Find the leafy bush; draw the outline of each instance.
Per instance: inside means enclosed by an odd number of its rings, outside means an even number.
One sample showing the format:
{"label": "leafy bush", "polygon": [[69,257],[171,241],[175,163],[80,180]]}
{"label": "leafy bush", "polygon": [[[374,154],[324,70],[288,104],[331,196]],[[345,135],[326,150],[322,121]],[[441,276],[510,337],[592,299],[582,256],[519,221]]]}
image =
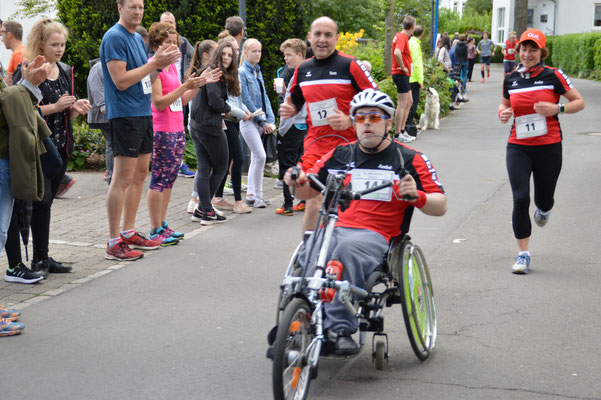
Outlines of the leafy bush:
{"label": "leafy bush", "polygon": [[362,43],[357,47],[352,48],[348,53],[349,54],[356,57],[360,60],[364,60],[369,61],[372,66],[372,75],[376,81],[384,80],[387,75],[386,70],[384,53],[385,53],[385,41],[370,41],[366,43]]}
{"label": "leafy bush", "polygon": [[552,37],[547,37],[547,44],[550,54],[545,61],[546,64],[562,69],[565,73],[582,78],[590,78],[599,79],[601,68],[601,32],[591,32],[587,33],[571,34]]}
{"label": "leafy bush", "polygon": [[100,130],[94,129],[90,129],[86,121],[79,119],[73,122],[74,148],[70,158],[67,169],[69,171],[74,171],[88,169],[95,169],[99,170],[105,168],[105,140]]}
{"label": "leafy bush", "polygon": [[461,15],[451,10],[442,7],[439,12],[439,26],[438,31],[442,32],[446,31],[452,37],[455,32],[464,33],[467,31],[478,31],[482,32],[486,31],[490,32],[491,26],[492,16],[490,12],[486,13],[477,13],[470,9],[464,10],[463,14]]}
{"label": "leafy bush", "polygon": [[197,167],[197,161],[195,149],[194,144],[191,138],[188,136],[186,139],[185,151],[183,159],[184,163],[191,168],[196,169]]}

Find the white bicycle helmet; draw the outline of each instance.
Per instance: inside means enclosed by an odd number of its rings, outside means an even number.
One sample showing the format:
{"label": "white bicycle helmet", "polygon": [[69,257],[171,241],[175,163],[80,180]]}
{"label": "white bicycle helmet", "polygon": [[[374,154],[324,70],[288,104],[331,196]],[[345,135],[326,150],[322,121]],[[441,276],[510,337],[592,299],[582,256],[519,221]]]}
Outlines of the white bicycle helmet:
{"label": "white bicycle helmet", "polygon": [[369,88],[371,89],[366,89],[356,94],[353,98],[350,104],[350,116],[354,117],[357,109],[363,107],[377,107],[381,109],[393,119],[395,111],[395,105],[389,96],[385,93]]}

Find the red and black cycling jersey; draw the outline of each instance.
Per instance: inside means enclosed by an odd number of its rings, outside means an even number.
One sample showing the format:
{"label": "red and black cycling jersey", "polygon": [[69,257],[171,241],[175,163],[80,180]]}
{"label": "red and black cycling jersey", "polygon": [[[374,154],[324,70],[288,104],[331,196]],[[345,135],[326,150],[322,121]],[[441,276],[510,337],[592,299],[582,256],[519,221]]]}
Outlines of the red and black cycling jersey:
{"label": "red and black cycling jersey", "polygon": [[[358,169],[367,170],[375,170],[394,171],[394,180],[397,184],[404,172],[411,174],[415,181],[418,189],[426,193],[445,193],[443,188],[438,179],[436,171],[427,156],[398,142],[395,141],[380,153],[365,153],[360,150],[357,142],[339,146],[322,157],[308,172],[317,174],[321,182],[325,184],[329,172],[348,170],[345,181],[346,185],[351,181],[353,173]],[[393,193],[390,201],[383,201],[362,199],[352,202],[349,208],[339,214],[339,220],[336,226],[372,230],[382,235],[388,240],[403,233],[408,233],[411,218],[414,208],[412,204],[399,198]],[[313,184],[314,190],[321,190]],[[404,162],[401,166],[401,155]],[[353,190],[359,190],[364,189],[360,187]]]}
{"label": "red and black cycling jersey", "polygon": [[[309,109],[309,104],[335,98],[337,109],[348,115],[351,101],[355,94],[368,88],[377,89],[377,85],[363,64],[354,57],[335,51],[329,57],[322,59],[312,58],[300,64],[296,70],[289,86],[292,101],[298,110],[305,105]],[[324,154],[345,141],[340,138],[330,136],[319,140],[311,145],[318,137],[330,134],[335,134],[343,137],[350,141],[356,141],[354,130],[352,127],[344,131],[334,131],[329,125],[313,126],[311,114],[309,111],[307,121],[308,131],[304,142],[305,146],[305,154]]]}
{"label": "red and black cycling jersey", "polygon": [[[534,104],[541,101],[558,103],[562,95],[574,87],[569,78],[562,70],[546,66],[542,63],[525,72],[518,72],[520,66],[505,78],[503,85],[503,97],[509,99],[514,113],[514,117],[535,114]],[[516,144],[533,146],[550,144],[561,142],[562,136],[558,116],[546,117],[547,134],[530,138],[518,139],[516,135],[516,121],[513,122],[508,142]]]}

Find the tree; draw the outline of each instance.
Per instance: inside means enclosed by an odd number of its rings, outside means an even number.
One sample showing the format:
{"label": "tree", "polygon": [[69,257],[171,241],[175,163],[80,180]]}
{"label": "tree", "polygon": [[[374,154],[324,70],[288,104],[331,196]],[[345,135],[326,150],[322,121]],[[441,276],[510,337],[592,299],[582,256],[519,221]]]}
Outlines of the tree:
{"label": "tree", "polygon": [[357,32],[363,28],[368,38],[377,38],[379,32],[382,28],[381,22],[383,21],[386,8],[382,5],[380,0],[315,0],[310,2],[305,0],[305,2],[310,3],[312,19],[325,15],[330,17],[337,22],[340,32]]}
{"label": "tree", "polygon": [[469,9],[479,14],[490,13],[492,10],[492,0],[468,0],[465,5],[466,9]]}
{"label": "tree", "polygon": [[18,0],[15,4],[18,8],[17,12],[11,16],[11,19],[28,18],[40,16],[41,17],[48,17],[55,14],[57,7],[56,0]]}
{"label": "tree", "polygon": [[528,0],[515,0],[514,5],[514,25],[513,30],[517,33],[518,37],[528,28]]}

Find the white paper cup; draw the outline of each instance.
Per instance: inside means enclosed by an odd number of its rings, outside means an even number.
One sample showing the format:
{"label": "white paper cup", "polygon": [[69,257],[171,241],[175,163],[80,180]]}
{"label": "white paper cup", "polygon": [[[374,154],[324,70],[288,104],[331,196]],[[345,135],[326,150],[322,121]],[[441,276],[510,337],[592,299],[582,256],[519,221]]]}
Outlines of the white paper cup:
{"label": "white paper cup", "polygon": [[276,88],[276,92],[279,94],[284,94],[284,82],[283,78],[275,78],[274,81]]}

